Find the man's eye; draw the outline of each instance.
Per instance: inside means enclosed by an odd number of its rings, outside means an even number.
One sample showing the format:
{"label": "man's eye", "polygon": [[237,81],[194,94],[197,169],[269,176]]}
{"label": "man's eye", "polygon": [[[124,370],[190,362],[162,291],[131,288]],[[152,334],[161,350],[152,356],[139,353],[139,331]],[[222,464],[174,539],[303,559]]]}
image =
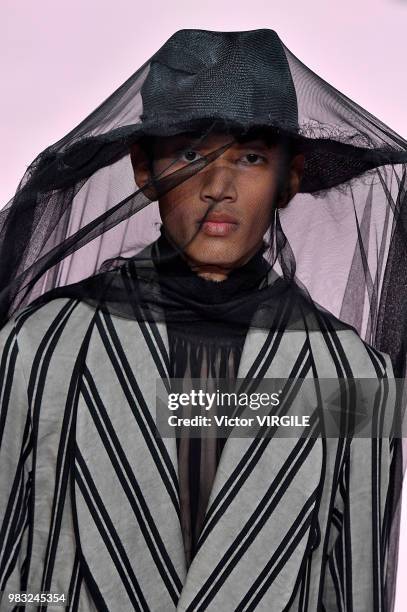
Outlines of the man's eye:
{"label": "man's eye", "polygon": [[183,161],[192,162],[199,158],[199,153],[196,151],[192,149],[185,149],[181,154],[181,158]]}
{"label": "man's eye", "polygon": [[261,162],[265,160],[263,157],[257,154],[253,153],[248,153],[241,158],[244,162],[250,165],[256,165]]}

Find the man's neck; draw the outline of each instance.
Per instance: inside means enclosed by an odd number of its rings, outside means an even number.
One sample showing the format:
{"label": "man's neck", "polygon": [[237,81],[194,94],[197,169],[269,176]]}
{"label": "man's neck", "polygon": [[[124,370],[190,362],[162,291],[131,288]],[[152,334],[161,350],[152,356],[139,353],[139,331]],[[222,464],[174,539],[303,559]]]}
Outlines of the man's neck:
{"label": "man's neck", "polygon": [[220,282],[228,278],[230,271],[226,274],[225,271],[217,271],[201,269],[196,269],[192,266],[190,266],[195,273],[202,278],[215,282]]}

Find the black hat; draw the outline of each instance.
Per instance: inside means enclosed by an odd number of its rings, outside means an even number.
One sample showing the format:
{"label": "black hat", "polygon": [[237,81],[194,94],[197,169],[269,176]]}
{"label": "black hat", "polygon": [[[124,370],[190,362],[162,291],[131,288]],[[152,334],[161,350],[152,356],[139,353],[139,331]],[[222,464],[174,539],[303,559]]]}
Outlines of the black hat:
{"label": "black hat", "polygon": [[195,29],[184,29],[174,33],[151,59],[148,74],[141,88],[143,110],[140,123],[134,126],[133,136],[149,135],[168,136],[187,131],[216,121],[226,128],[243,132],[262,128],[275,131],[290,138],[295,151],[305,154],[305,169],[299,192],[313,192],[331,188],[380,165],[406,160],[406,153],[375,147],[353,145],[336,138],[318,138],[305,136],[299,124],[297,96],[284,45],[275,31],[268,29],[232,32],[220,32]]}
{"label": "black hat", "polygon": [[[302,152],[305,157],[304,171],[299,191],[303,193],[313,193],[331,189],[382,165],[407,162],[405,142],[395,133],[308,69],[287,49],[273,30],[266,29],[238,32],[216,32],[192,29],[177,31],[140,70],[102,105],[89,120],[83,121],[84,135],[71,141],[71,134],[44,151],[36,162],[36,171],[29,188],[45,190],[66,188],[74,179],[86,179],[99,168],[110,165],[128,153],[130,145],[144,136],[167,136],[214,127],[222,130],[243,133],[262,130],[272,131],[289,141],[291,152]],[[124,105],[119,114],[119,125],[114,125],[110,113],[122,96]],[[98,133],[91,126],[95,124],[104,129]],[[82,123],[72,134],[81,133]],[[134,109],[133,114],[128,106],[130,101]],[[138,106],[142,101],[142,114]]]}
{"label": "black hat", "polygon": [[147,77],[141,89],[143,104],[142,122],[144,131],[157,134],[167,134],[189,126],[195,121],[219,119],[225,123],[245,130],[258,126],[266,126],[284,128],[294,132],[298,130],[298,114],[296,94],[288,63],[279,37],[273,30],[262,29],[242,32],[217,32],[198,30],[181,30],[175,33],[153,57]]}

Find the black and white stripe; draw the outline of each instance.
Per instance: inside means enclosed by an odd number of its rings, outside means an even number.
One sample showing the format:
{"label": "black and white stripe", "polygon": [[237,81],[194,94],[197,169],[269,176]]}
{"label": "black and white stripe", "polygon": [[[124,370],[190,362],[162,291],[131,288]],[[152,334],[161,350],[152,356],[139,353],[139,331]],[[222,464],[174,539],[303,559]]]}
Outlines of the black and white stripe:
{"label": "black and white stripe", "polygon": [[[247,611],[262,607],[273,612],[295,610],[360,611],[386,612],[385,593],[387,549],[391,519],[391,502],[396,445],[390,439],[323,439],[311,435],[289,442],[272,435],[246,440],[227,440],[194,561],[186,573],[179,517],[179,499],[175,441],[164,441],[157,433],[152,402],[156,377],[168,381],[168,341],[164,328],[152,319],[141,323],[98,312],[75,299],[59,299],[41,308],[29,307],[0,332],[0,462],[4,462],[0,474],[0,589],[64,590],[69,597],[67,609],[75,611],[114,610],[114,601],[120,601],[121,609],[189,611],[228,609]],[[242,391],[250,392],[263,377],[276,375],[277,362],[290,382],[279,410],[284,414],[304,377],[335,377],[342,380],[350,399],[353,387],[346,381],[357,376],[380,380],[374,410],[379,428],[392,388],[390,363],[386,356],[363,343],[352,330],[336,330],[327,316],[319,316],[317,330],[301,329],[285,334],[293,305],[288,300],[279,306],[276,329],[247,335],[247,352],[243,351],[239,377],[245,380]],[[141,379],[135,364],[141,354],[151,369],[151,380]],[[278,601],[280,580],[285,584],[286,600]],[[369,592],[359,593],[361,580],[368,582]],[[275,525],[284,525],[280,539],[274,535]],[[368,566],[362,563],[361,537]],[[296,568],[292,575],[286,571],[290,563]],[[114,576],[107,589],[105,575]],[[138,339],[133,351],[129,337]]]}

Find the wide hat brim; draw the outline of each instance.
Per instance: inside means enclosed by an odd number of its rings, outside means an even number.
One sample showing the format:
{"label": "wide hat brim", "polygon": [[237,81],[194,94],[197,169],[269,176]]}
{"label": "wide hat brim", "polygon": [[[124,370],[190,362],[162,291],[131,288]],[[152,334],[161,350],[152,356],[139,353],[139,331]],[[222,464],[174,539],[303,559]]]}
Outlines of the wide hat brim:
{"label": "wide hat brim", "polygon": [[[180,121],[148,120],[144,122],[116,129],[104,134],[84,139],[74,144],[65,151],[56,154],[51,149],[48,156],[44,151],[41,161],[42,168],[38,168],[34,179],[38,190],[62,189],[71,184],[73,176],[77,180],[86,179],[99,169],[115,162],[129,154],[131,145],[146,137],[167,137],[182,133],[205,129],[210,124],[216,124],[218,130],[223,125],[226,132],[245,133],[249,130],[256,129],[271,130],[273,126],[255,123],[242,125],[227,118],[215,117],[196,117]],[[407,163],[407,152],[394,150],[362,147],[340,142],[331,138],[309,138],[298,133],[285,131],[279,127],[275,129],[292,141],[294,151],[304,154],[305,159],[304,170],[299,191],[301,193],[315,193],[340,186],[380,166]]]}

